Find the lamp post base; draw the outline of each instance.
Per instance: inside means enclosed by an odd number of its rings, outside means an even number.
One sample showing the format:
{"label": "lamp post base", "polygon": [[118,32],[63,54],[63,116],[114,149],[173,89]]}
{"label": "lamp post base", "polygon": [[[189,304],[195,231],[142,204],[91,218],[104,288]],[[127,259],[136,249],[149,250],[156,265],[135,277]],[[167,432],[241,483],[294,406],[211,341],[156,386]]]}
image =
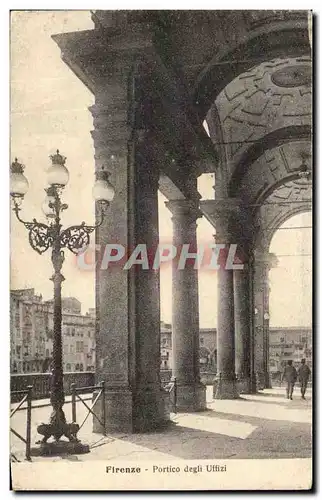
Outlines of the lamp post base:
{"label": "lamp post base", "polygon": [[43,436],[42,443],[46,443],[49,438],[53,436],[56,442],[63,436],[67,437],[70,442],[78,442],[77,433],[79,430],[79,425],[74,422],[67,425],[66,418],[64,412],[61,407],[55,408],[54,409],[50,417],[50,424],[41,423],[37,428],[37,432]]}
{"label": "lamp post base", "polygon": [[39,447],[32,447],[30,451],[30,456],[54,456],[71,455],[88,453],[90,452],[89,445],[83,444],[79,441],[73,442],[65,441],[61,441],[48,442],[42,442]]}
{"label": "lamp post base", "polygon": [[[37,427],[37,431],[40,435],[44,436],[42,440],[37,442],[36,444],[40,444],[40,447],[31,448],[30,456],[48,456],[70,454],[76,454],[89,453],[89,446],[83,444],[78,440],[77,435],[79,430],[79,426],[76,422],[68,423],[66,421],[65,415],[62,408],[55,408],[51,415],[49,424],[42,423]],[[54,441],[48,443],[47,441],[50,437],[54,437]],[[64,436],[70,441],[61,440],[59,439]]]}

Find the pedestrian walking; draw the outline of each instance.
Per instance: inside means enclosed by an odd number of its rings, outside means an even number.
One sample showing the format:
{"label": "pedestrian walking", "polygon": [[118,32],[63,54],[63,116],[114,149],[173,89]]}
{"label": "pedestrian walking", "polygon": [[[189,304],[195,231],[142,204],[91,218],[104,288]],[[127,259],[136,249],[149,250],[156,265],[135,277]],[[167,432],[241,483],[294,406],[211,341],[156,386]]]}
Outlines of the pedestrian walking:
{"label": "pedestrian walking", "polygon": [[286,380],[287,385],[286,386],[286,391],[287,399],[294,399],[292,398],[294,387],[294,385],[297,379],[297,372],[295,368],[292,363],[293,363],[292,360],[289,360],[286,365],[282,376],[282,381]]}
{"label": "pedestrian walking", "polygon": [[306,359],[301,359],[301,364],[298,370],[298,379],[300,384],[301,390],[301,396],[305,401],[305,394],[308,382],[311,374],[311,370],[310,369],[306,363]]}

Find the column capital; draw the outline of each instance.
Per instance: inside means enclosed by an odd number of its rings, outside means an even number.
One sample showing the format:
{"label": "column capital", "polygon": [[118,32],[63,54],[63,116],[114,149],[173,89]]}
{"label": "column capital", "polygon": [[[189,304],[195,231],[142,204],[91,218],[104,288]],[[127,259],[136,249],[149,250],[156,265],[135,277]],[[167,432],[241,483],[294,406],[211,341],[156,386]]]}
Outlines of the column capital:
{"label": "column capital", "polygon": [[260,266],[269,270],[278,266],[278,259],[276,255],[274,253],[268,252],[262,252],[255,250],[254,254],[254,258],[255,264],[256,265]]}
{"label": "column capital", "polygon": [[249,239],[250,214],[249,210],[239,198],[222,198],[224,199],[210,200],[205,200],[200,202],[200,207],[204,215],[207,219],[216,229],[217,238],[227,240],[234,238],[240,241],[243,236],[241,231],[244,227],[245,233],[245,239]]}
{"label": "column capital", "polygon": [[195,201],[186,199],[182,199],[178,200],[172,200],[165,203],[165,204],[172,214],[173,215],[172,219],[188,219],[192,222],[194,222],[203,215],[201,211]]}
{"label": "column capital", "polygon": [[233,216],[240,215],[244,212],[245,208],[242,202],[239,198],[221,198],[223,199],[206,200],[200,201],[200,207],[203,212],[210,222],[215,226],[216,221],[221,219],[228,218],[228,219]]}

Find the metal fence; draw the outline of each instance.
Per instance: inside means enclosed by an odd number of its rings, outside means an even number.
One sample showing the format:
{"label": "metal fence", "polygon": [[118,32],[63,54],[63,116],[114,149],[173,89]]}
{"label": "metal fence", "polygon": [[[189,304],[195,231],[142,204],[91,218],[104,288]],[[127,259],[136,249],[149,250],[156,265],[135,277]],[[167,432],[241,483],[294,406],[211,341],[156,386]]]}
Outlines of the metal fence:
{"label": "metal fence", "polygon": [[[26,431],[26,435],[25,437],[20,434],[14,429],[10,425],[10,431],[17,437],[26,445],[25,450],[25,456],[26,460],[30,461],[31,459],[30,450],[31,452],[31,414],[32,406],[33,386],[29,386],[24,390],[16,391],[12,394],[18,398],[23,395],[23,397],[20,401],[18,405],[12,410],[10,414],[10,419],[18,411],[25,402],[27,402],[27,410]],[[11,454],[12,460],[17,461],[16,457]]]}
{"label": "metal fence", "polygon": [[[19,398],[19,392],[26,390],[26,387],[31,386],[33,387],[33,399],[44,399],[50,397],[50,383],[51,373],[32,373],[30,374],[12,374],[10,382],[11,388],[11,402],[17,402]],[[71,395],[71,388],[72,384],[76,384],[77,387],[92,387],[95,383],[95,372],[68,372],[64,374],[64,391],[66,395]]]}
{"label": "metal fence", "polygon": [[[78,433],[90,415],[97,419],[101,426],[103,435],[106,435],[106,417],[105,394],[105,383],[101,382],[100,384],[96,385],[77,387],[75,383],[71,383],[70,388],[72,411],[72,421],[76,423],[77,421],[77,408],[76,404],[78,400],[86,407],[87,411],[85,417],[79,425]],[[24,410],[26,409],[21,407],[27,402],[27,407],[26,436],[22,435],[10,426],[10,431],[20,440],[25,444],[25,459],[31,462],[31,438],[32,406],[32,400],[35,399],[35,394],[32,386],[29,386],[22,390],[10,392],[12,400],[19,401],[16,407],[10,412],[10,419],[18,411]],[[94,391],[98,391],[90,407],[86,400],[79,394],[93,393]],[[95,413],[94,407],[101,397],[101,403],[102,413],[100,416]],[[11,461],[19,461],[15,455],[16,454],[11,453]]]}
{"label": "metal fence", "polygon": [[[72,384],[71,388],[72,400],[72,421],[76,423],[77,419],[76,404],[78,399],[86,408],[87,412],[82,422],[79,426],[79,431],[83,426],[91,413],[94,419],[95,417],[102,427],[104,436],[106,433],[106,418],[105,395],[105,383],[103,380],[99,385],[86,387],[76,387],[76,384]],[[85,394],[87,392],[94,392],[96,389],[98,392],[91,406],[88,405],[85,400],[81,397],[79,393]],[[101,397],[102,399],[102,419],[95,413],[94,408],[96,404]]]}

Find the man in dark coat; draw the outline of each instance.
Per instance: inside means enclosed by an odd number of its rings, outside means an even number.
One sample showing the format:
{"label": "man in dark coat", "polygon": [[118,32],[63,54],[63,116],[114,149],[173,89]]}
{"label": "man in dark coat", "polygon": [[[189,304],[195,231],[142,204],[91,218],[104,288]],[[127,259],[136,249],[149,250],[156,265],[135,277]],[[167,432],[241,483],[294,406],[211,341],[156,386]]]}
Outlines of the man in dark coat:
{"label": "man in dark coat", "polygon": [[301,396],[305,401],[305,394],[311,371],[307,364],[306,363],[306,359],[301,359],[301,364],[298,370],[298,378],[301,385]]}
{"label": "man in dark coat", "polygon": [[287,399],[293,399],[292,397],[295,383],[297,378],[297,372],[295,368],[292,364],[292,360],[289,360],[286,365],[282,376],[282,381],[285,380],[287,384],[286,389]]}

